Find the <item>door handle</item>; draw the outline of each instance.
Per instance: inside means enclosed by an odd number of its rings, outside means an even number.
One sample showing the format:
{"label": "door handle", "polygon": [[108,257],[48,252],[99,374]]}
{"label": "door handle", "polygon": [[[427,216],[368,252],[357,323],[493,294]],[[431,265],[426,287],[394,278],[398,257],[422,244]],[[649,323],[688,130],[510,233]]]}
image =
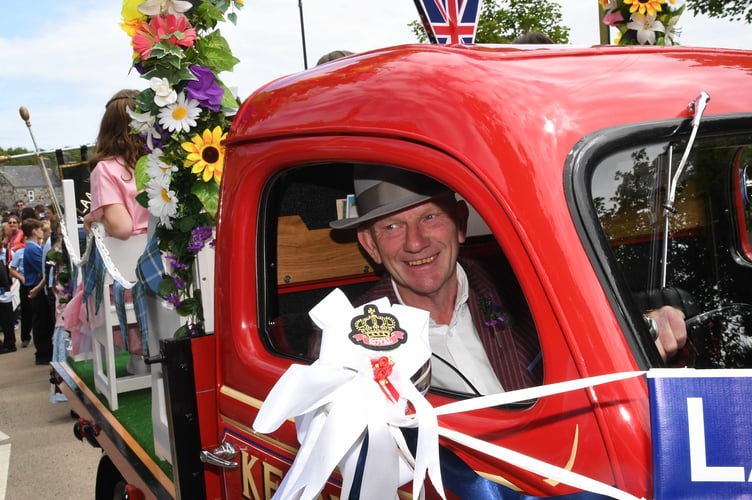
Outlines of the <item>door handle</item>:
{"label": "door handle", "polygon": [[233,469],[238,467],[238,463],[234,460],[237,454],[235,447],[229,442],[224,442],[218,447],[210,451],[208,450],[202,450],[200,454],[200,460],[204,463],[220,467]]}

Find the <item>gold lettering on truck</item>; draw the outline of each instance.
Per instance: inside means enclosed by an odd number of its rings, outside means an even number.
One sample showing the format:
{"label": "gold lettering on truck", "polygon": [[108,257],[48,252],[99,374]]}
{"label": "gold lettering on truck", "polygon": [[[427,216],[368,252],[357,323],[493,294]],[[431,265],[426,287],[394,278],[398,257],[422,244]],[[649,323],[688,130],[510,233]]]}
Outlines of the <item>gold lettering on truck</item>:
{"label": "gold lettering on truck", "polygon": [[262,462],[263,478],[263,484],[266,499],[271,499],[274,493],[279,487],[279,485],[284,475],[282,470],[273,466],[266,462]]}
{"label": "gold lettering on truck", "polygon": [[[278,489],[284,477],[283,470],[250,454],[246,450],[241,450],[241,471],[242,493],[243,498],[251,500],[271,500],[274,494]],[[321,493],[316,500],[339,500],[338,495]],[[261,487],[264,493],[263,498],[260,494],[255,479],[261,479],[262,482]],[[258,464],[260,460],[260,475],[255,478],[253,472],[259,472]]]}
{"label": "gold lettering on truck", "polygon": [[241,472],[242,490],[242,494],[244,498],[255,500],[262,500],[255,485],[253,479],[252,469],[258,460],[258,458],[250,455],[244,450],[241,451],[242,465]]}

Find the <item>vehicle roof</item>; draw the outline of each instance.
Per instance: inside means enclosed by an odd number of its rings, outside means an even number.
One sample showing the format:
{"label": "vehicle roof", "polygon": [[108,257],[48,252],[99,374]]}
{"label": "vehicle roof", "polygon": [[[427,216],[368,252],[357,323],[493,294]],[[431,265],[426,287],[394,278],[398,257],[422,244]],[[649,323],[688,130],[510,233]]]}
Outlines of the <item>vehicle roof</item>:
{"label": "vehicle roof", "polygon": [[688,106],[703,90],[712,97],[705,115],[752,111],[752,51],[710,48],[611,46],[527,50],[501,46],[442,46],[421,44],[386,48],[350,56],[271,82],[254,93],[237,112],[227,145],[273,137],[319,134],[351,134],[388,135],[430,144],[462,159],[471,150],[477,163],[493,163],[493,152],[504,146],[521,153],[520,148],[543,148],[561,160],[579,139],[594,131],[619,124],[691,116]]}

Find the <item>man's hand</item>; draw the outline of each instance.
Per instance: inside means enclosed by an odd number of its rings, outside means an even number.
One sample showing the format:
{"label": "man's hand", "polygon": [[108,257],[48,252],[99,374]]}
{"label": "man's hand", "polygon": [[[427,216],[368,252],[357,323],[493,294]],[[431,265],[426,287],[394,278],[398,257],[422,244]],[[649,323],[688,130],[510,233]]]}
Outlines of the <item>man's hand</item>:
{"label": "man's hand", "polygon": [[669,359],[676,355],[679,350],[686,344],[687,338],[686,326],[684,320],[684,314],[680,309],[670,306],[664,306],[658,309],[645,313],[645,315],[655,320],[657,325],[658,333],[658,337],[655,342],[661,356],[664,361]]}

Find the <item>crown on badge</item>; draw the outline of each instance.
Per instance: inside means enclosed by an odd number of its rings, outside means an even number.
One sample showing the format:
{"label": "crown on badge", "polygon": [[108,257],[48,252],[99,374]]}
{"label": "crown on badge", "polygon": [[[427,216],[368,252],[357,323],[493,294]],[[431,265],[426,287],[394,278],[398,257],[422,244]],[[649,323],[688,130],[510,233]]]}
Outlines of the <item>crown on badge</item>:
{"label": "crown on badge", "polygon": [[365,314],[354,319],[353,323],[353,327],[355,331],[364,335],[370,338],[379,337],[388,337],[394,332],[397,322],[394,316],[387,314],[378,314],[378,310],[376,306],[372,305],[368,305],[365,309]]}

